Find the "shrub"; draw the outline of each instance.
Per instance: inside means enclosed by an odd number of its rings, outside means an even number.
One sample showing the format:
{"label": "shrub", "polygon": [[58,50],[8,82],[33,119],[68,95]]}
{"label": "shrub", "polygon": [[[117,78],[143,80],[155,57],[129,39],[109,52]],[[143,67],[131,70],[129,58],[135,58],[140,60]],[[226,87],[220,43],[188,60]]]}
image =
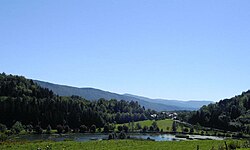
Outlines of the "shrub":
{"label": "shrub", "polygon": [[124,125],[123,124],[123,129],[127,134],[128,130],[128,126]]}
{"label": "shrub", "polygon": [[145,126],[143,128],[143,132],[147,132],[148,128],[149,127]]}
{"label": "shrub", "polygon": [[19,133],[24,129],[22,124],[20,124],[22,123],[18,121],[12,126],[12,130],[16,133],[18,134]]}
{"label": "shrub", "polygon": [[79,133],[80,130],[78,128],[74,128],[73,131],[75,133]]}
{"label": "shrub", "polygon": [[66,125],[62,128],[64,129],[64,133],[66,133],[70,132],[71,129],[70,128],[68,125]]}
{"label": "shrub", "polygon": [[85,125],[81,125],[80,128],[80,133],[85,133],[87,131],[87,127]]}
{"label": "shrub", "polygon": [[191,128],[189,132],[192,134],[194,133],[194,128]]}
{"label": "shrub", "polygon": [[189,132],[189,129],[188,128],[184,128],[184,130],[183,131],[187,133]]}
{"label": "shrub", "polygon": [[43,130],[40,125],[37,125],[35,128],[35,133],[38,134],[42,134]]}
{"label": "shrub", "polygon": [[154,131],[154,127],[151,125],[149,129],[150,131]]}
{"label": "shrub", "polygon": [[50,134],[51,132],[51,127],[52,126],[48,125],[46,131],[47,134]]}
{"label": "shrub", "polygon": [[61,125],[57,125],[57,129],[56,127],[57,131],[58,134],[59,132],[59,134],[63,132],[63,126]]}
{"label": "shrub", "polygon": [[0,141],[4,141],[7,140],[7,135],[5,134],[0,134]]}
{"label": "shrub", "polygon": [[114,138],[113,134],[110,133],[108,137],[109,141],[111,139],[115,139]]}
{"label": "shrub", "polygon": [[30,124],[26,126],[26,128],[28,132],[32,132],[33,130],[33,126]]}
{"label": "shrub", "polygon": [[106,123],[104,126],[104,132],[107,133],[109,132],[109,127]]}
{"label": "shrub", "polygon": [[[156,130],[158,133],[160,131],[159,127],[157,127]],[[163,130],[162,131],[163,133]]]}
{"label": "shrub", "polygon": [[122,131],[121,133],[120,131],[119,138],[120,139],[126,139],[126,133]]}
{"label": "shrub", "polygon": [[141,124],[140,123],[136,123],[136,129],[138,130],[142,129]]}
{"label": "shrub", "polygon": [[123,127],[122,126],[118,126],[118,130],[120,133],[123,129]]}
{"label": "shrub", "polygon": [[95,133],[96,131],[96,125],[92,125],[90,128],[90,132]]}
{"label": "shrub", "polygon": [[7,129],[6,125],[0,123],[0,132],[5,132]]}
{"label": "shrub", "polygon": [[240,148],[240,146],[238,142],[230,142],[228,145],[229,149],[234,150],[238,148]]}

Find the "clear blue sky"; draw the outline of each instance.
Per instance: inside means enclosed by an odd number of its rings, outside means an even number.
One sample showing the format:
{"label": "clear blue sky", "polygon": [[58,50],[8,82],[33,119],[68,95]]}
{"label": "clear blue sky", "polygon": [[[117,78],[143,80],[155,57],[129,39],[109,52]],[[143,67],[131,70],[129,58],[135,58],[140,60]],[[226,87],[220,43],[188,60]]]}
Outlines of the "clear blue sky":
{"label": "clear blue sky", "polygon": [[0,72],[22,75],[30,78],[80,87],[92,87],[119,93],[130,93],[155,98],[177,99],[184,100],[218,100],[240,94],[250,88],[250,0],[209,0],[205,1],[197,0],[93,0],[86,1],[82,0],[0,0]]}

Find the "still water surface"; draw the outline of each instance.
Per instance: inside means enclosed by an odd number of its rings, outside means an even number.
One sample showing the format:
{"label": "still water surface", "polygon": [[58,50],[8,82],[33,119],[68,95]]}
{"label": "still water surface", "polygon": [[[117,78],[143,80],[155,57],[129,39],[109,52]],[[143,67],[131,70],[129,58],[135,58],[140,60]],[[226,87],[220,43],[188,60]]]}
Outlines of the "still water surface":
{"label": "still water surface", "polygon": [[[19,139],[32,141],[37,140],[49,140],[58,141],[71,140],[80,142],[94,140],[99,140],[106,139],[108,138],[108,134],[70,134],[60,135],[56,134],[48,135],[44,134],[40,135],[32,134],[30,135],[22,135],[15,138]],[[172,141],[187,140],[184,138],[176,138],[175,135],[167,134],[129,134],[130,138],[141,139],[147,139],[149,138],[156,141]],[[223,140],[223,138],[212,136],[206,136],[194,135],[190,135],[190,138],[197,139],[206,139]]]}

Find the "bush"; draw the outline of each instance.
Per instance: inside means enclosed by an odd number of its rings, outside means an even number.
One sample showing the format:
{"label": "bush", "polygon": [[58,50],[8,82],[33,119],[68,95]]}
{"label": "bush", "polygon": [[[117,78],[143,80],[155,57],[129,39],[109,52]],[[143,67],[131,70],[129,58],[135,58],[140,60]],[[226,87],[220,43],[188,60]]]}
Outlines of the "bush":
{"label": "bush", "polygon": [[7,129],[6,125],[0,123],[0,132],[5,132]]}
{"label": "bush", "polygon": [[189,132],[191,133],[189,134],[193,134],[194,132],[194,128],[191,128]]}
{"label": "bush", "polygon": [[95,133],[96,131],[96,125],[92,125],[90,128],[90,132]]}
{"label": "bush", "polygon": [[0,134],[0,141],[4,141],[7,140],[7,135],[5,134]]}
{"label": "bush", "polygon": [[85,125],[81,125],[80,128],[80,133],[85,133],[87,131],[87,127]]}
{"label": "bush", "polygon": [[35,133],[38,134],[42,134],[43,130],[40,125],[37,125],[35,128]]}
{"label": "bush", "polygon": [[143,128],[143,132],[147,132],[148,128],[149,127],[145,126]]}
{"label": "bush", "polygon": [[71,129],[70,128],[68,125],[66,125],[62,128],[64,129],[64,133],[66,133],[70,132]]}
{"label": "bush", "polygon": [[156,121],[155,120],[152,124],[152,125],[155,130],[158,126]]}
{"label": "bush", "polygon": [[186,133],[190,132],[189,131],[189,129],[188,128],[184,128],[183,132],[184,131]]}
{"label": "bush", "polygon": [[33,126],[30,124],[26,126],[27,131],[31,133],[33,130]]}
{"label": "bush", "polygon": [[118,126],[118,130],[119,132],[123,131],[123,127],[122,126]]}
{"label": "bush", "polygon": [[136,129],[138,130],[142,129],[141,124],[140,123],[136,123]]}
{"label": "bush", "polygon": [[[155,129],[158,133],[160,131],[159,127],[158,127]],[[163,131],[163,130],[162,129],[162,131]]]}
{"label": "bush", "polygon": [[8,136],[9,136],[13,134],[13,131],[9,130],[8,130],[4,133]]}
{"label": "bush", "polygon": [[109,127],[106,123],[104,126],[104,131],[105,133],[109,133]]}
{"label": "bush", "polygon": [[126,139],[126,133],[122,131],[121,133],[120,131],[119,138],[120,139]]}
{"label": "bush", "polygon": [[123,129],[127,134],[128,130],[128,126],[124,125],[123,124]]}
{"label": "bush", "polygon": [[114,138],[113,134],[110,133],[108,137],[109,141],[111,139],[115,139]]}
{"label": "bush", "polygon": [[74,128],[73,131],[73,133],[79,133],[80,130],[78,128]]}
{"label": "bush", "polygon": [[59,133],[59,134],[63,132],[63,126],[61,125],[57,125],[57,133]]}
{"label": "bush", "polygon": [[154,131],[154,127],[152,126],[150,126],[149,130],[152,131]]}
{"label": "bush", "polygon": [[18,134],[19,133],[24,129],[22,124],[20,124],[22,123],[18,121],[12,126],[12,130],[16,133]]}
{"label": "bush", "polygon": [[46,131],[47,134],[50,134],[51,132],[51,127],[52,126],[48,125]]}

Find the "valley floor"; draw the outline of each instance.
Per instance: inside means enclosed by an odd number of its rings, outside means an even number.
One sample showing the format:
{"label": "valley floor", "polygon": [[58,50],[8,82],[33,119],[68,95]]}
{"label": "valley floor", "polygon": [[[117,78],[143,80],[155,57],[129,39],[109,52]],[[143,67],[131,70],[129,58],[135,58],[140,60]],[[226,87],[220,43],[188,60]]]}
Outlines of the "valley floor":
{"label": "valley floor", "polygon": [[[131,150],[131,149],[136,150],[146,150],[148,149],[153,150],[157,149],[158,150],[164,149],[171,150],[196,150],[198,145],[200,150],[208,150],[215,149],[213,150],[222,149],[223,146],[225,150],[225,141],[213,140],[191,141],[185,141],[163,142],[148,141],[136,140],[105,140],[104,141],[100,141],[78,142],[71,141],[55,142],[47,141],[25,142],[4,142],[0,143],[0,149],[7,150],[25,150],[30,149],[39,150],[37,149],[44,150],[60,150],[74,150],[78,149],[89,150]],[[242,150],[250,149],[250,148],[243,148],[246,143],[246,141],[240,140],[226,140],[226,141],[228,148],[232,146],[237,146],[242,148],[236,148]]]}

